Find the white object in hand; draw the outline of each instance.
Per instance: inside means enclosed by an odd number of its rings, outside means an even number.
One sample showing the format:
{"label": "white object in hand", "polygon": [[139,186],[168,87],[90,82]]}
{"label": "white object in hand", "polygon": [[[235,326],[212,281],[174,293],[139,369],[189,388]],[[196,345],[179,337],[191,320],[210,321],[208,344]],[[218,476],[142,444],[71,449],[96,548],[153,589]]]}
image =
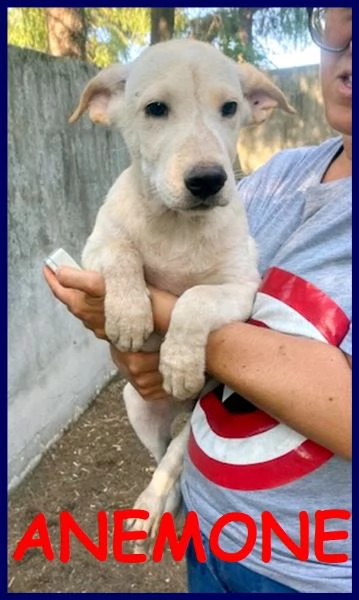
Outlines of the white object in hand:
{"label": "white object in hand", "polygon": [[81,268],[73,258],[62,248],[58,248],[45,259],[45,263],[55,274],[59,268],[63,266],[66,266],[74,268],[81,269]]}

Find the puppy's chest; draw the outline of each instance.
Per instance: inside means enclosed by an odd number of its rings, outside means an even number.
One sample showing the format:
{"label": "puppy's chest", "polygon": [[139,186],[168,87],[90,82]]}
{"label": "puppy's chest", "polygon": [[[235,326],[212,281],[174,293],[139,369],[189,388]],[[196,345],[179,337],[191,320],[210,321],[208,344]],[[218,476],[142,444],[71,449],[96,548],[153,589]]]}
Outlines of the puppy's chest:
{"label": "puppy's chest", "polygon": [[144,268],[146,281],[156,287],[170,292],[176,295],[180,295],[188,289],[203,282],[204,278],[197,275],[180,272],[176,272],[165,268],[154,268],[145,264]]}
{"label": "puppy's chest", "polygon": [[143,260],[146,280],[154,286],[167,290],[175,294],[181,294],[187,289],[203,283],[221,283],[224,278],[225,266],[225,261],[211,244],[202,242],[201,246],[190,244],[184,249],[183,244],[178,244],[146,245],[141,244],[141,253]]}

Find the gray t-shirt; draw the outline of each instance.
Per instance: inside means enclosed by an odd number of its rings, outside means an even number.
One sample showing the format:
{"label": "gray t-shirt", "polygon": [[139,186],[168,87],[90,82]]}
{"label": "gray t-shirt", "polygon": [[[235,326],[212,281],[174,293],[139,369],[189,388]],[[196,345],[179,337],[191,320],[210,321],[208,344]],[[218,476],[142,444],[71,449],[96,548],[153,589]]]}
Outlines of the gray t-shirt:
{"label": "gray t-shirt", "polygon": [[[191,433],[182,479],[182,490],[187,509],[197,511],[203,533],[208,537],[215,522],[223,515],[233,512],[247,514],[257,525],[257,540],[250,554],[241,561],[244,566],[302,592],[351,592],[351,507],[351,463],[335,455],[254,407],[222,384],[198,402],[192,416]],[[334,138],[318,146],[282,151],[254,173],[240,182],[239,188],[246,205],[250,229],[259,247],[259,265],[263,280],[252,312],[252,320],[255,324],[292,334],[306,336],[335,345],[351,356],[352,283],[351,274],[352,233],[351,216],[351,177],[328,183],[321,183],[321,179],[328,165],[341,147],[341,138]],[[309,557],[305,560],[298,559],[276,535],[272,534],[270,562],[264,562],[262,556],[262,515],[268,510],[296,544],[300,545],[299,513],[309,516]],[[232,553],[243,547],[247,539],[247,527],[239,521],[234,521],[225,526],[219,540],[222,549]],[[324,531],[348,531],[347,539],[332,539],[321,544],[324,554],[347,554],[349,559],[340,562],[327,562],[327,558],[320,554],[319,511],[340,511],[325,514]],[[317,520],[317,553],[314,549],[315,521]]]}

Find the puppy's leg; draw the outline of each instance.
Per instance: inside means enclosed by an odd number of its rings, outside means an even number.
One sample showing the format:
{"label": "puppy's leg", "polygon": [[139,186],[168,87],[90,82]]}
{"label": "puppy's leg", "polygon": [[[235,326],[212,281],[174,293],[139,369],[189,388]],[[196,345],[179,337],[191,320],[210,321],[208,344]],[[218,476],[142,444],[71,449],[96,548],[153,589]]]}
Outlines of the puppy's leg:
{"label": "puppy's leg", "polygon": [[[153,456],[158,464],[165,453],[171,439],[171,427],[174,420],[178,414],[186,411],[186,405],[181,407],[178,402],[171,400],[152,401],[144,400],[134,387],[128,382],[123,391],[123,396],[127,411],[127,413],[130,423],[141,442]],[[193,403],[187,409],[191,410]]]}
{"label": "puppy's leg", "polygon": [[186,291],[177,301],[171,317],[170,325],[165,339],[161,346],[159,369],[163,377],[163,388],[177,399],[182,400],[199,393],[205,382],[205,348],[209,333],[225,324],[235,321],[244,321],[248,319],[251,313],[255,294],[258,284],[255,276],[242,284],[232,283],[217,285],[204,285],[196,286]]}
{"label": "puppy's leg", "polygon": [[151,482],[138,498],[134,504],[134,508],[146,510],[150,513],[147,520],[137,519],[128,524],[128,528],[132,531],[146,531],[148,538],[143,544],[139,542],[135,544],[135,552],[143,552],[145,547],[155,539],[158,529],[161,517],[164,512],[170,512],[176,517],[181,504],[181,497],[179,479],[182,472],[184,456],[188,441],[190,429],[190,418],[186,424],[178,435],[171,441],[166,452],[154,473]]}
{"label": "puppy's leg", "polygon": [[128,237],[127,233],[119,230],[116,238],[111,237],[112,232],[107,223],[109,219],[106,215],[106,204],[100,210],[95,228],[88,240],[82,255],[82,264],[85,269],[97,271],[103,275],[106,283],[105,308],[105,330],[108,338],[120,351],[139,351],[149,337],[153,330],[153,321],[151,301],[143,273],[143,260],[135,245]]}

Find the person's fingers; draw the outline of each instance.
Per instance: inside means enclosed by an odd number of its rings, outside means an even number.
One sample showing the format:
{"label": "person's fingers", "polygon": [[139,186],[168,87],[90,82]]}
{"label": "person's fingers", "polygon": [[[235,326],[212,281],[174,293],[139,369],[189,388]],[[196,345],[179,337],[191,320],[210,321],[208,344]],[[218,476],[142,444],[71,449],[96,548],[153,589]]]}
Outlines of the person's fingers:
{"label": "person's fingers", "polygon": [[58,281],[57,276],[52,273],[46,266],[44,269],[44,275],[49,286],[54,296],[66,306],[71,313],[82,321],[87,328],[95,332],[96,336],[102,339],[106,339],[105,330],[105,320],[103,299],[99,297],[88,296],[85,292],[75,289],[65,287]]}
{"label": "person's fingers", "polygon": [[111,346],[110,350],[111,352],[111,356],[116,365],[120,364],[125,365],[132,377],[136,377],[144,373],[150,373],[148,372],[158,371],[159,361],[159,353],[157,352],[152,353],[136,352],[122,352],[112,345]]}
{"label": "person's fingers", "polygon": [[135,382],[138,388],[145,389],[153,390],[153,389],[162,387],[163,380],[162,375],[157,371],[153,371],[155,372],[143,373],[135,378]]}
{"label": "person's fingers", "polygon": [[130,376],[124,357],[126,357],[127,353],[123,353],[118,350],[111,342],[110,344],[110,355],[113,362],[118,369],[121,375],[127,379],[130,379]]}
{"label": "person's fingers", "polygon": [[103,277],[99,273],[92,271],[87,271],[69,267],[60,267],[56,274],[56,277],[63,287],[76,289],[84,292],[91,297],[103,297],[105,294],[105,282]]}
{"label": "person's fingers", "polygon": [[93,319],[89,321],[85,319],[84,318],[83,323],[85,327],[93,332],[97,338],[109,341],[106,335],[104,327],[104,322],[100,320],[99,321],[95,323]]}
{"label": "person's fingers", "polygon": [[144,391],[138,388],[137,389],[138,392],[145,401],[165,401],[170,400],[171,396],[170,397],[166,391],[161,388],[156,388],[148,390],[147,387]]}
{"label": "person's fingers", "polygon": [[77,290],[72,289],[68,289],[62,286],[58,280],[56,276],[48,267],[44,267],[43,272],[45,278],[54,296],[64,304],[68,307],[72,304],[74,300],[78,293]]}
{"label": "person's fingers", "polygon": [[137,353],[128,353],[127,358],[127,367],[130,373],[133,377],[137,377],[143,374],[148,373],[154,372],[158,371],[159,367],[159,352],[151,353],[139,352]]}
{"label": "person's fingers", "polygon": [[170,397],[162,387],[162,376],[158,370],[159,360],[159,353],[128,353],[120,352],[115,346],[111,345],[110,350],[112,359],[122,376],[129,380],[139,393],[145,400],[164,400]]}
{"label": "person's fingers", "polygon": [[58,288],[59,284],[59,283],[56,276],[51,270],[51,269],[44,265],[43,270],[43,275],[51,290],[54,292],[57,286]]}

